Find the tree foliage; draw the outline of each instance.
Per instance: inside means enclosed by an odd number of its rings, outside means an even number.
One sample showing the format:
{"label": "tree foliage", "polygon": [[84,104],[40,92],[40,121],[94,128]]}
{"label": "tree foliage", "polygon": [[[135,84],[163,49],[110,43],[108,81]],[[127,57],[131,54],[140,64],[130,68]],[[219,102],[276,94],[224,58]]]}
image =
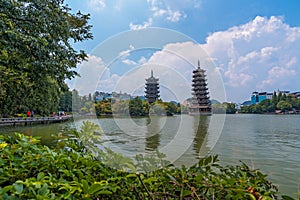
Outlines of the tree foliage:
{"label": "tree foliage", "polygon": [[[197,164],[188,168],[184,166],[178,168],[163,160],[162,155],[158,158],[136,155],[136,164],[130,159],[107,150],[96,157],[84,144],[90,143],[100,138],[93,133],[97,127],[86,122],[80,132],[73,132],[75,137],[68,139],[60,135],[57,145],[49,147],[43,145],[35,138],[18,134],[14,136],[6,136],[0,135],[0,166],[1,170],[0,179],[0,199],[7,199],[196,199],[260,199],[264,200],[279,199],[276,186],[267,180],[265,174],[258,170],[249,168],[245,163],[235,166],[221,166],[217,156],[209,156],[200,160]],[[114,162],[127,168],[122,169],[112,168],[108,162]],[[155,170],[148,163],[155,163],[159,169]],[[283,194],[282,199],[294,199]],[[140,169],[152,169],[145,171]]]}
{"label": "tree foliage", "polygon": [[65,79],[70,79],[77,75],[74,69],[78,63],[85,59],[86,55],[84,51],[76,51],[72,46],[73,43],[80,42],[92,38],[90,31],[91,27],[88,23],[89,15],[85,15],[80,13],[73,14],[68,6],[64,5],[64,0],[0,0],[0,84],[0,106],[1,114],[13,114],[17,112],[22,112],[26,109],[36,110],[45,113],[49,112],[53,109],[58,107],[60,93],[66,89],[64,82]]}
{"label": "tree foliage", "polygon": [[164,102],[160,100],[158,100],[151,104],[149,104],[147,100],[142,100],[137,97],[130,100],[123,100],[109,99],[100,101],[95,103],[95,108],[97,116],[103,115],[112,114],[127,116],[139,116],[158,115],[166,115],[170,116],[176,114],[180,114],[181,110],[181,105],[179,104],[175,104],[171,102]]}
{"label": "tree foliage", "polygon": [[225,102],[221,103],[216,103],[212,104],[212,109],[214,114],[215,113],[224,114],[224,113],[229,114],[235,114],[237,110],[236,107],[235,103],[232,103]]}
{"label": "tree foliage", "polygon": [[294,95],[290,94],[288,95],[280,93],[277,95],[275,91],[271,99],[266,99],[257,104],[248,106],[245,106],[241,108],[241,112],[244,113],[273,113],[277,110],[282,110],[280,111],[285,112],[293,110],[300,110],[300,98],[296,98]]}

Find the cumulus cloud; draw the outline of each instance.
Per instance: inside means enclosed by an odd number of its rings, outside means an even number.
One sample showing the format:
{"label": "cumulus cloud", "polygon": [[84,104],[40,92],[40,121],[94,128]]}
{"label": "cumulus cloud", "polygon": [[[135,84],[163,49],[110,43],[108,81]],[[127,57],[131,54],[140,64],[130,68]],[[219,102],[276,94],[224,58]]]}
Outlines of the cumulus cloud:
{"label": "cumulus cloud", "polygon": [[[164,46],[162,50],[155,52],[148,61],[147,64],[152,65],[165,66],[169,70],[165,71],[158,69],[157,73],[161,76],[161,82],[166,86],[173,89],[169,91],[176,91],[180,97],[185,98],[185,99],[191,97],[192,73],[196,68],[199,59],[201,67],[207,71],[207,76],[209,88],[210,95],[211,97],[220,101],[225,101],[225,94],[222,79],[219,70],[215,64],[214,66],[213,60],[207,55],[202,46],[193,42],[181,42],[179,43],[171,43]],[[176,77],[171,74],[176,74],[180,75],[182,81],[177,81]],[[178,88],[176,90],[173,88]]]}
{"label": "cumulus cloud", "polygon": [[129,59],[124,59],[126,60],[122,60],[123,63],[127,65],[134,65],[138,64],[134,61]]}
{"label": "cumulus cloud", "polygon": [[[177,22],[187,17],[187,15],[184,11],[184,9],[188,8],[189,10],[192,6],[192,8],[196,8],[200,7],[200,2],[197,0],[187,0],[183,2],[178,0],[176,1],[171,1],[151,0],[147,0],[147,2],[149,6],[149,10],[151,14],[148,16],[148,20],[140,24],[134,24],[132,21],[129,26],[131,30],[138,30],[146,28],[152,26],[154,20],[157,19],[161,20],[161,18],[162,18],[167,21],[172,22]],[[180,4],[179,6],[177,5]]]}
{"label": "cumulus cloud", "polygon": [[89,0],[88,4],[91,9],[95,11],[99,11],[105,8],[106,6],[105,0]]}
{"label": "cumulus cloud", "polygon": [[[87,61],[82,62],[78,67],[78,72],[80,75],[80,77],[76,77],[72,86],[72,89],[76,89],[79,93],[81,95],[86,95],[90,93],[94,93],[96,89],[100,76],[106,73],[107,73],[107,68],[105,64],[102,60],[102,59],[96,56],[92,55],[88,55],[88,57]],[[108,75],[106,75],[106,77],[111,77]]]}
{"label": "cumulus cloud", "polygon": [[[89,65],[102,66],[103,75],[100,81],[102,90],[115,91],[114,88],[121,89],[126,93],[126,87],[128,89],[137,87],[142,88],[145,81],[144,78],[149,76],[150,70],[154,68],[154,73],[159,77],[162,85],[175,91],[184,94],[185,98],[191,96],[191,82],[192,72],[195,68],[199,59],[203,68],[207,70],[207,75],[210,93],[210,96],[221,101],[233,101],[242,102],[250,98],[251,92],[255,91],[266,91],[271,92],[278,89],[290,90],[293,91],[300,90],[300,83],[298,79],[300,72],[299,64],[300,48],[300,27],[292,27],[285,23],[283,18],[274,16],[269,18],[259,16],[245,24],[233,27],[226,30],[213,33],[208,36],[204,44],[197,44],[193,42],[189,42],[171,43],[164,46],[161,50],[154,52],[149,59],[143,57],[139,60],[132,60],[128,59],[130,52],[136,48],[131,46],[118,54],[122,57],[123,64],[131,65],[136,65],[133,71],[123,76],[114,74],[111,74],[99,58],[92,58]],[[148,25],[132,25],[132,29],[139,29]],[[227,99],[224,99],[223,83],[223,81],[225,86]],[[157,3],[158,1],[152,0],[151,3]],[[88,63],[82,63],[84,67]],[[176,81],[175,77],[182,81]],[[186,89],[187,84],[190,89]],[[161,97],[164,99],[163,92]],[[141,82],[134,82],[137,80]],[[179,90],[172,89],[179,88]]]}
{"label": "cumulus cloud", "polygon": [[169,7],[165,9],[159,8],[155,6],[153,6],[152,9],[153,13],[153,17],[164,17],[169,21],[174,22],[178,22],[182,17],[185,18],[186,16],[186,14],[183,14],[185,13],[178,10],[173,10],[169,8]]}
{"label": "cumulus cloud", "polygon": [[232,27],[227,30],[213,33],[206,38],[206,43],[201,45],[214,60],[223,73],[224,81],[227,88],[229,99],[236,100],[246,100],[254,90],[268,91],[272,91],[276,89],[285,89],[296,90],[299,85],[295,78],[300,74],[299,62],[298,62],[300,54],[298,50],[300,46],[300,27],[291,27],[285,23],[283,18],[273,16],[269,18],[258,16],[253,20],[243,25]]}
{"label": "cumulus cloud", "polygon": [[152,18],[149,18],[148,21],[147,21],[142,24],[133,24],[131,21],[130,26],[129,24],[131,30],[139,30],[147,28],[151,26],[153,21],[152,22]]}
{"label": "cumulus cloud", "polygon": [[126,50],[122,51],[119,53],[119,57],[125,57],[125,58],[129,56],[131,51],[132,51],[136,48],[132,45],[130,45],[128,50],[127,48]]}
{"label": "cumulus cloud", "polygon": [[273,85],[279,83],[277,82],[281,82],[282,84],[284,85],[281,85],[286,87],[286,83],[289,79],[286,78],[289,77],[297,75],[297,74],[296,70],[292,69],[289,69],[276,66],[276,67],[271,68],[268,72],[268,76],[267,79],[263,80],[262,83],[263,86]]}

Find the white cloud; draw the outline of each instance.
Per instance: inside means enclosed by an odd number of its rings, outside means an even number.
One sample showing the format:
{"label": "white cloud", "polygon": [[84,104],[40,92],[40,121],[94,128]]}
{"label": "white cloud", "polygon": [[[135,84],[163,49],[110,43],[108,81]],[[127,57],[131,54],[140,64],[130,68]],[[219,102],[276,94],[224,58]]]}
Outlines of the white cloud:
{"label": "white cloud", "polygon": [[276,67],[271,68],[268,72],[268,77],[267,79],[262,81],[262,85],[264,86],[273,85],[279,82],[284,83],[283,87],[284,86],[286,87],[287,76],[288,77],[294,76],[298,73],[296,71],[292,69],[292,70],[289,69],[276,66]]}
{"label": "white cloud", "polygon": [[142,24],[133,24],[131,21],[130,26],[129,24],[131,30],[139,30],[147,28],[151,26],[152,24],[152,18],[149,18],[148,21],[147,21]]}
{"label": "white cloud", "polygon": [[102,73],[104,75],[107,70],[107,68],[102,59],[96,56],[90,55],[88,55],[88,57],[87,61],[82,62],[78,67],[79,68],[78,72],[80,75],[80,77],[76,77],[76,78],[72,87],[70,88],[75,89],[79,92],[80,95],[85,95],[90,93],[94,93],[97,86],[98,81]]}
{"label": "white cloud", "polygon": [[143,55],[138,62],[140,65],[141,63],[141,65],[146,63],[147,61],[147,60]]}
{"label": "white cloud", "polygon": [[89,7],[93,10],[95,11],[99,11],[105,8],[106,6],[105,0],[89,0],[88,3]]}
{"label": "white cloud", "polygon": [[269,91],[280,88],[286,88],[290,90],[299,90],[299,84],[296,80],[296,76],[300,75],[299,61],[300,53],[298,49],[300,48],[300,27],[291,27],[285,23],[283,18],[273,16],[269,18],[257,16],[254,20],[242,25],[233,27],[227,30],[213,33],[207,37],[205,44],[201,45],[208,53],[222,70],[223,75],[227,90],[227,96],[229,96],[229,100],[243,101],[248,99],[252,91],[256,90]]}
{"label": "white cloud", "polygon": [[[221,101],[225,101],[225,94],[222,79],[219,71],[214,64],[212,60],[208,56],[201,46],[192,42],[183,42],[181,43],[173,43],[165,45],[162,50],[155,52],[146,64],[148,65],[161,66],[162,69],[158,68],[154,72],[160,76],[161,82],[179,97],[181,97],[181,99],[185,99],[191,97],[192,73],[197,66],[198,58],[201,63],[201,67],[207,70],[207,76],[209,88],[210,96]],[[182,78],[178,79],[176,78],[176,74]],[[169,97],[165,97],[162,93],[162,98],[166,99]]]}
{"label": "white cloud", "polygon": [[178,10],[172,10],[169,8],[165,9],[159,8],[155,6],[153,8],[152,6],[153,16],[154,17],[164,17],[169,21],[174,22],[178,22],[182,17],[184,18],[187,16],[184,13]]}
{"label": "white cloud", "polygon": [[[131,60],[127,59],[130,53],[136,47],[130,46],[119,54],[123,59],[123,63],[131,65],[134,64],[140,64],[143,69],[136,68],[129,74],[123,76],[119,76],[115,74],[110,74],[109,69],[104,73],[99,85],[105,90],[115,91],[116,88],[128,93],[126,89],[143,87],[144,79],[149,76],[150,69],[154,69],[154,74],[160,78],[160,83],[171,90],[178,92],[186,97],[191,95],[190,89],[183,88],[179,85],[191,86],[191,75],[199,58],[201,62],[201,66],[207,70],[210,93],[210,97],[224,101],[236,101],[241,102],[249,99],[251,92],[257,90],[271,92],[278,89],[285,89],[293,91],[300,89],[300,83],[297,77],[300,75],[299,60],[300,54],[300,27],[291,27],[283,21],[283,17],[272,17],[268,18],[259,16],[247,23],[239,26],[232,27],[227,30],[216,32],[208,36],[204,44],[196,44],[192,42],[174,43],[165,45],[162,50],[156,52],[147,60],[144,56],[139,60]],[[140,29],[149,25],[145,23],[141,25],[130,24],[132,29]],[[227,100],[222,94],[222,77],[225,84]],[[159,1],[150,1],[157,4]],[[147,22],[152,23],[152,19]],[[164,16],[164,12],[160,11]],[[179,90],[175,89],[177,86]],[[164,98],[162,91],[162,98]]]}
{"label": "white cloud", "polygon": [[127,65],[134,65],[138,64],[134,61],[129,59],[124,59],[126,60],[122,60],[123,63]]}
{"label": "white cloud", "polygon": [[180,17],[184,17],[185,19],[186,15],[181,12],[177,10],[175,11],[171,11],[173,10],[168,9],[168,13],[167,11],[168,14],[166,19],[172,22],[177,22],[182,18]]}
{"label": "white cloud", "polygon": [[135,48],[132,44],[131,46],[130,44],[129,49],[122,51],[119,53],[119,57],[124,57],[125,58],[129,56],[130,55],[130,51],[131,53]]}
{"label": "white cloud", "polygon": [[187,14],[183,11],[193,8],[191,9],[199,8],[201,4],[201,0],[185,0],[184,2],[179,0],[174,1],[174,0],[170,1],[154,0],[147,0],[147,1],[149,8],[150,13],[148,16],[148,20],[144,22],[141,24],[134,24],[132,21],[129,26],[131,30],[137,30],[145,28],[152,26],[154,20],[161,21],[163,18],[165,21],[174,22],[172,23],[178,22],[183,19],[187,18]]}

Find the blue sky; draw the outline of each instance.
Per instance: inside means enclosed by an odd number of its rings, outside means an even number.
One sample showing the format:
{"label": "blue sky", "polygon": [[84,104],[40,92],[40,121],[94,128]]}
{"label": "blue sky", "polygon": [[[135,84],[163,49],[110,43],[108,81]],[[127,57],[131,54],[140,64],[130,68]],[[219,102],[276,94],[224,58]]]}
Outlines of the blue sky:
{"label": "blue sky", "polygon": [[[84,13],[90,13],[94,39],[75,45],[76,49],[84,49],[89,55],[88,61],[79,65],[79,72],[82,72],[82,78],[77,80],[79,88],[75,87],[83,94],[97,90],[109,91],[113,90],[137,94],[143,94],[143,80],[150,74],[149,70],[155,68],[154,72],[169,92],[161,91],[163,100],[170,100],[176,96],[188,96],[190,92],[189,84],[191,80],[192,65],[196,66],[198,58],[201,59],[202,67],[207,70],[211,97],[223,101],[242,102],[249,99],[252,91],[267,91],[271,92],[278,89],[283,90],[300,91],[300,82],[298,78],[300,74],[300,11],[300,1],[242,0],[221,1],[213,0],[69,0],[65,2],[75,11],[79,10]],[[156,30],[157,35],[151,31],[143,31],[152,27],[167,29],[166,36],[161,30]],[[182,89],[189,92],[180,92],[173,88],[185,85]],[[141,34],[142,44],[135,41]],[[183,81],[173,81],[178,74],[178,79]],[[115,59],[107,59],[109,54]],[[172,92],[173,96],[163,96]]]}

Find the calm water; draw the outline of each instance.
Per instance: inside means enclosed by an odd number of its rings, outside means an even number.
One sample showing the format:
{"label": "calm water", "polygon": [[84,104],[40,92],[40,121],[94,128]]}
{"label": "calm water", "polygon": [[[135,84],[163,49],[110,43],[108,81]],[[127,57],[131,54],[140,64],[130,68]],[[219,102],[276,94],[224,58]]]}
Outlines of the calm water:
{"label": "calm water", "polygon": [[[133,156],[140,153],[149,153],[158,150],[166,154],[168,159],[178,165],[184,164],[189,165],[196,163],[196,158],[204,156],[210,153],[214,154],[218,154],[223,164],[238,164],[240,159],[249,165],[261,170],[265,173],[269,174],[269,179],[278,186],[282,192],[296,197],[300,181],[300,115],[219,115],[195,117],[186,115],[181,116],[165,117],[139,118],[130,119],[124,118],[114,118],[88,119],[91,121],[100,125],[104,133],[102,137],[104,141],[104,145],[127,156]],[[70,122],[62,124],[53,124],[45,126],[40,125],[31,127],[1,128],[3,132],[8,133],[19,131],[28,134],[42,136],[44,143],[51,143],[51,135],[62,131],[67,128],[76,127],[80,127],[83,120],[77,120],[74,122]]]}

